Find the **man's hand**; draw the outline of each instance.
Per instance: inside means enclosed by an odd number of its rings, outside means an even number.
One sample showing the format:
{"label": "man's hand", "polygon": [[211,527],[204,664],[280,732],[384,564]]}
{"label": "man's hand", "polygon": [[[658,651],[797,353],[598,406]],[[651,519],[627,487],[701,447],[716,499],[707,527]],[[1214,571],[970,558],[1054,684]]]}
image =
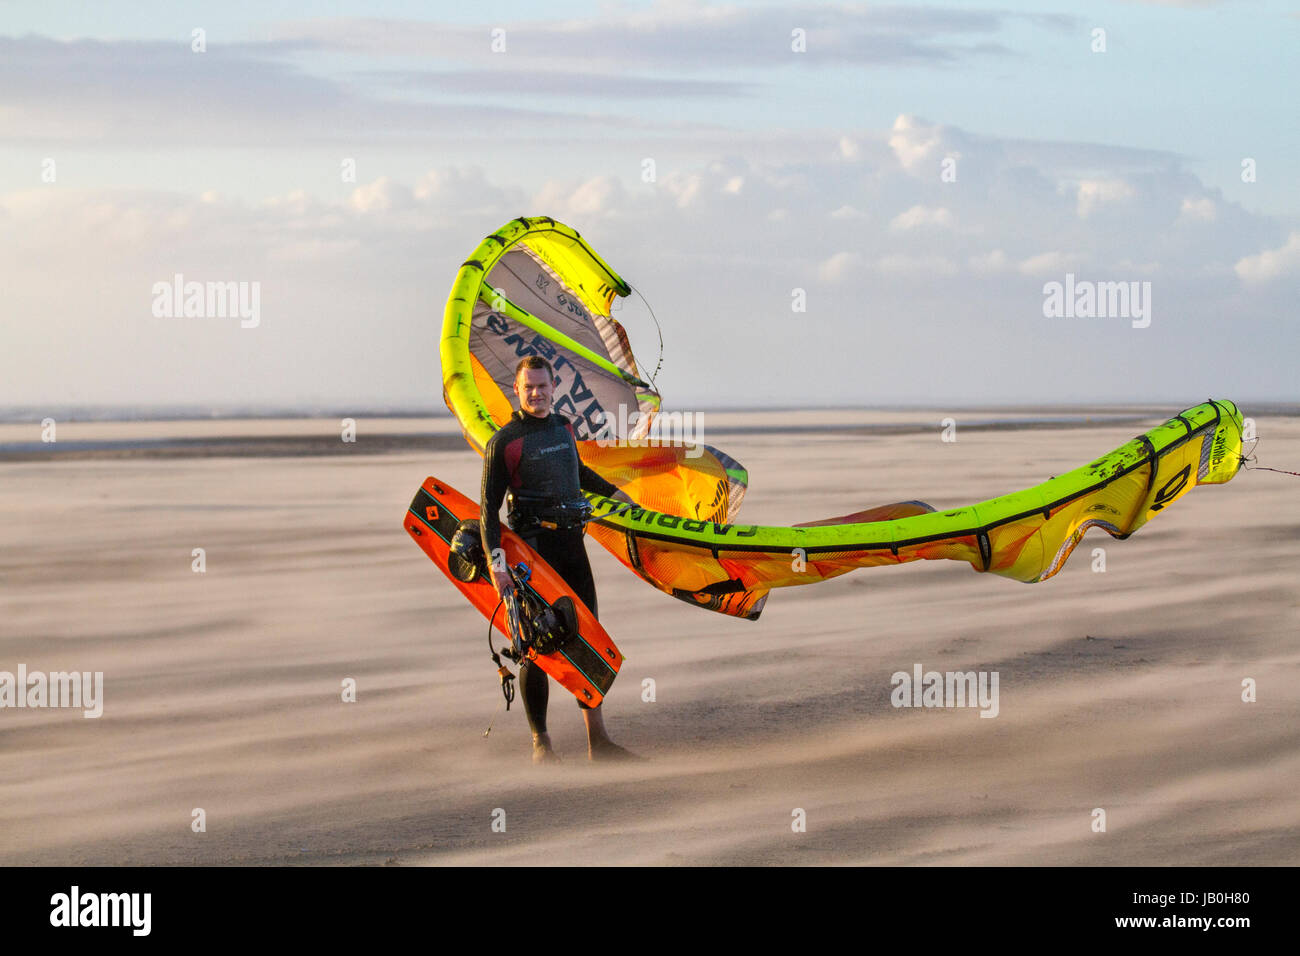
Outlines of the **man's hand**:
{"label": "man's hand", "polygon": [[633,508],[640,508],[641,506],[625,492],[620,489],[610,496],[612,500],[620,501],[629,505]]}
{"label": "man's hand", "polygon": [[505,599],[513,588],[513,583],[511,577],[507,571],[497,569],[493,569],[491,573],[494,587],[501,598]]}

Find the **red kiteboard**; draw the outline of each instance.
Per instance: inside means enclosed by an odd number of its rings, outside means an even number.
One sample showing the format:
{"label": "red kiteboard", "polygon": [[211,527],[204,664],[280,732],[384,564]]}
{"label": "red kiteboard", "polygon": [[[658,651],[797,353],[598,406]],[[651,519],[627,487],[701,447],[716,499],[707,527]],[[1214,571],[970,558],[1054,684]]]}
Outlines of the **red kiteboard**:
{"label": "red kiteboard", "polygon": [[[512,570],[523,564],[527,580],[521,583],[535,607],[551,608],[566,597],[571,600],[576,619],[576,630],[550,653],[538,653],[536,648],[529,648],[526,655],[585,704],[598,707],[611,686],[623,662],[623,656],[598,621],[555,570],[513,532],[502,527],[502,546]],[[499,597],[488,576],[480,573],[468,582],[450,571],[451,542],[462,521],[480,517],[479,505],[445,483],[429,476],[417,492],[405,516],[404,525],[415,541],[458,589],[509,640],[510,634],[505,607],[498,608]]]}

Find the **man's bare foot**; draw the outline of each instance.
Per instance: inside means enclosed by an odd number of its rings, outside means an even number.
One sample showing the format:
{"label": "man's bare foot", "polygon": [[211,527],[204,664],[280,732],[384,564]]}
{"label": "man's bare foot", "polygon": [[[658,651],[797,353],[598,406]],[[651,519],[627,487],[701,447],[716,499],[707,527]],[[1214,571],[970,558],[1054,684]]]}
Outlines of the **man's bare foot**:
{"label": "man's bare foot", "polygon": [[645,760],[644,759],[607,739],[602,741],[589,742],[588,756],[591,761],[622,761],[633,762]]}
{"label": "man's bare foot", "polygon": [[536,734],[533,736],[532,759],[533,764],[557,763],[561,762],[559,755],[553,750],[548,734]]}

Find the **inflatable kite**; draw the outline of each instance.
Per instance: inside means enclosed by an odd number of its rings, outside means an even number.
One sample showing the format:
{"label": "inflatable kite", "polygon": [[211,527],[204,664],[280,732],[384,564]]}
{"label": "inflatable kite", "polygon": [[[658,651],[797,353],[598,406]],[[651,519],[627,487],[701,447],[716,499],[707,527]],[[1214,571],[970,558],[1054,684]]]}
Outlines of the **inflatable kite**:
{"label": "inflatable kite", "polygon": [[757,620],[770,589],[814,583],[860,568],[942,558],[969,562],[974,569],[1028,582],[1043,581],[1057,573],[1085,533],[1095,527],[1123,540],[1198,484],[1223,484],[1235,475],[1241,463],[1242,415],[1233,403],[1215,399],[1193,407],[1088,464],[1026,490],[940,513],[923,502],[903,502],[791,527],[744,525],[736,518],[749,478],[742,465],[712,446],[645,443],[662,401],[638,365],[622,325],[612,315],[616,298],[628,296],[632,288],[572,229],[547,217],[517,218],[486,238],[460,269],[446,308],[440,346],[445,400],[469,442],[481,455],[488,438],[515,410],[509,396],[518,361],[536,353],[551,362],[558,376],[553,409],[573,421],[581,460],[642,505],[638,508],[588,493],[597,518],[587,528],[590,535],[648,584],[692,604],[737,617]]}

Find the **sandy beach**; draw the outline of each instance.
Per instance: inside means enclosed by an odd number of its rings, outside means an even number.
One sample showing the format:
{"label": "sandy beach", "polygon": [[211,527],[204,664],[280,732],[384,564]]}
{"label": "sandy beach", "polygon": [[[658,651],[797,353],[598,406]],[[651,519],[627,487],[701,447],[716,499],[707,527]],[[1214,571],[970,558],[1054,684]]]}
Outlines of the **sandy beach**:
{"label": "sandy beach", "polygon": [[[482,620],[402,530],[404,509],[427,474],[476,497],[481,464],[449,419],[359,421],[356,447],[338,446],[339,420],[60,424],[59,441],[130,444],[111,454],[0,455],[0,670],[104,672],[103,716],[66,709],[0,709],[0,865],[203,864],[558,864],[1247,865],[1300,863],[1300,557],[1299,478],[1244,471],[1226,486],[1198,488],[1124,542],[1093,530],[1056,578],[1027,586],[945,561],[855,572],[821,585],[774,591],[757,623],[694,609],[650,588],[590,542],[603,623],[628,657],[604,709],[613,738],[648,760],[614,767],[588,763],[578,708],[553,685],[550,725],[563,765],[533,768],[521,706],[504,714]],[[997,412],[958,413],[958,442],[940,442],[938,421],[952,411],[834,413],[843,429],[804,431],[815,412],[725,413],[706,437],[750,469],[743,520],[788,525],[911,498],[950,508],[1020,489],[1092,460],[1179,410],[1135,411],[1133,420],[963,430]],[[924,669],[999,672],[999,711],[892,707],[892,673]],[[1300,471],[1300,417],[1256,416],[1262,463]],[[39,425],[0,425],[0,444],[39,443]],[[140,447],[155,439],[190,440],[189,450],[160,456]],[[1106,571],[1093,571],[1092,548],[1105,548]],[[1257,685],[1257,702],[1242,702],[1243,680]],[[356,702],[340,699],[346,679],[356,680]],[[1105,810],[1106,832],[1094,832],[1095,809]],[[899,428],[853,432],[863,422]],[[199,547],[207,569],[191,570]]]}

